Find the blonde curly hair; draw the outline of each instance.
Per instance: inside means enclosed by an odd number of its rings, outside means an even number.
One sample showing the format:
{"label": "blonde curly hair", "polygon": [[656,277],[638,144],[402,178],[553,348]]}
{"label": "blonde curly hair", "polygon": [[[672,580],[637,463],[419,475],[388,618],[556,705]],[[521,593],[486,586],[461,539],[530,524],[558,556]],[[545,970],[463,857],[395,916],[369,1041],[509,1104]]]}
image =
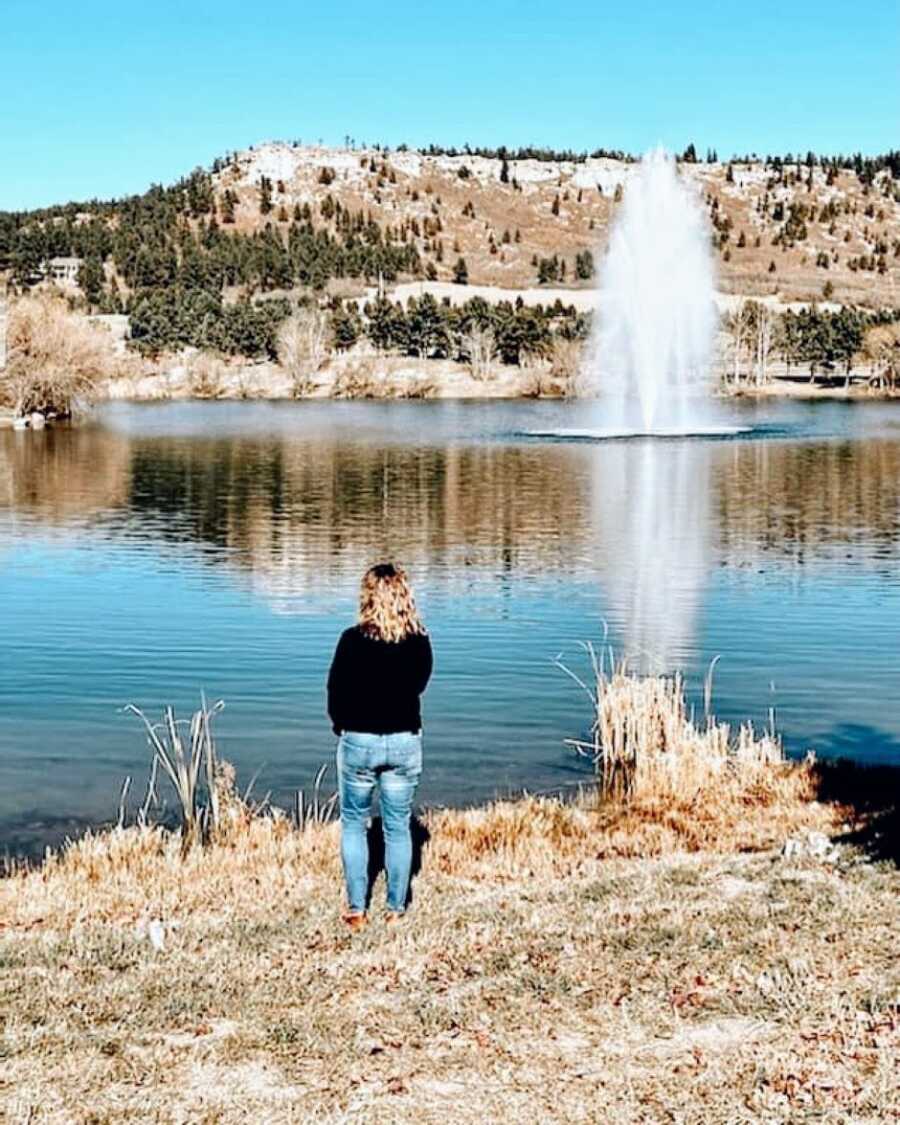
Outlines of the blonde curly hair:
{"label": "blonde curly hair", "polygon": [[426,630],[417,613],[415,602],[405,571],[392,563],[382,563],[371,567],[363,577],[361,585],[358,622],[362,631],[371,638],[396,643],[411,635],[424,635]]}

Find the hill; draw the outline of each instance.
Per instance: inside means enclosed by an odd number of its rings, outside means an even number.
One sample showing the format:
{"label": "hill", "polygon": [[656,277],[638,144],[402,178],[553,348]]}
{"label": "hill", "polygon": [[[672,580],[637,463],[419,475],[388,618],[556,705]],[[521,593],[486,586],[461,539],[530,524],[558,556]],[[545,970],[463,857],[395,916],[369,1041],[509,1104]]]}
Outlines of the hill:
{"label": "hill", "polygon": [[[579,344],[590,332],[590,313],[603,298],[598,283],[607,236],[638,163],[623,154],[486,151],[342,149],[273,142],[224,156],[172,185],[120,200],[71,203],[29,212],[0,213],[0,273],[15,296],[51,285],[62,289],[76,308],[93,314],[127,314],[132,348],[150,359],[192,348],[251,360],[280,358],[288,393],[369,394],[372,372],[345,371],[329,359],[374,355],[391,393],[431,393],[389,366],[404,357],[443,361],[454,369],[430,371],[443,393],[483,393],[472,381],[501,363],[508,371],[539,360],[552,380],[515,376],[513,393],[564,393],[578,367]],[[860,355],[875,383],[894,385],[897,365],[895,321],[900,277],[900,153],[871,157],[774,157],[700,162],[689,149],[679,166],[707,210],[722,307],[732,339],[730,366],[736,374],[764,350],[754,382],[765,383],[768,353],[777,354],[787,373],[801,364],[832,379]],[[190,393],[280,393],[267,376],[259,390],[202,375],[188,380]],[[755,306],[743,317],[745,298],[761,299],[767,308],[784,314],[788,306],[821,304],[806,320],[771,325]],[[466,367],[462,392],[450,383]],[[293,336],[286,344],[282,333],[290,316]],[[877,327],[887,342],[865,335]],[[509,393],[494,380],[489,393]],[[326,366],[332,381],[316,380]]]}
{"label": "hill", "polygon": [[[589,251],[596,261],[604,250],[615,208],[636,166],[635,161],[597,157],[580,160],[514,159],[467,154],[382,153],[299,147],[274,142],[236,155],[213,176],[216,194],[230,191],[236,197],[235,222],[239,229],[258,230],[268,217],[260,214],[260,183],[271,183],[272,216],[287,221],[298,204],[328,219],[333,203],[352,213],[363,211],[419,252],[425,271],[431,263],[438,280],[453,281],[457,256],[464,256],[470,283],[517,289],[543,283],[576,285],[591,280],[589,268],[579,269],[578,256]],[[818,299],[829,281],[836,301],[877,305],[895,303],[900,274],[900,192],[888,166],[874,172],[862,166],[786,164],[779,160],[768,166],[758,161],[734,164],[682,162],[682,174],[695,183],[706,204],[717,250],[722,291],[747,295],[773,294],[787,300]],[[540,264],[557,256],[557,270]]]}
{"label": "hill", "polygon": [[[98,299],[114,280],[119,299],[155,281],[192,282],[184,273],[187,230],[201,236],[201,248],[210,251],[218,235],[261,237],[267,232],[289,250],[299,228],[313,228],[321,242],[297,269],[247,268],[236,260],[219,280],[262,290],[286,289],[299,282],[325,284],[335,276],[374,284],[379,272],[388,284],[398,278],[456,281],[458,258],[464,258],[468,283],[518,289],[542,285],[593,285],[593,264],[602,253],[618,201],[637,165],[633,160],[605,157],[522,159],[466,153],[335,149],[271,142],[215,161],[210,171],[199,169],[170,188],[153,187],[143,196],[105,203],[69,204],[34,212],[0,213],[0,263],[20,285],[36,281],[52,258],[75,258],[90,265],[74,274],[85,293]],[[871,160],[809,157],[801,164],[780,159],[726,163],[681,162],[682,174],[695,183],[709,213],[722,290],[727,293],[776,295],[784,300],[818,299],[829,282],[834,301],[872,305],[896,304],[900,266],[900,158],[895,153]],[[333,242],[345,246],[350,240],[362,244],[354,260],[333,261]],[[153,273],[149,259],[163,250],[171,259]],[[102,277],[89,267],[98,258],[105,264]],[[383,261],[363,250],[380,245]]]}

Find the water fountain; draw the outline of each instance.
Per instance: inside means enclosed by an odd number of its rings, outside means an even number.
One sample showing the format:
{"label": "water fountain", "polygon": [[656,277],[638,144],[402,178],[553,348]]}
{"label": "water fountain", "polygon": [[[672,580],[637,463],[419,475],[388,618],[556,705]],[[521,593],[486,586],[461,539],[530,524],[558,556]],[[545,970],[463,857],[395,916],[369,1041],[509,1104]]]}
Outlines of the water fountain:
{"label": "water fountain", "polygon": [[622,207],[615,219],[602,271],[599,314],[582,373],[582,398],[573,408],[588,419],[587,428],[545,431],[544,436],[593,439],[632,438],[598,447],[594,463],[594,505],[598,536],[595,551],[619,651],[639,670],[658,673],[684,664],[691,655],[712,553],[712,444],[693,441],[660,442],[654,439],[730,435],[745,428],[730,424],[712,396],[713,359],[718,323],[711,241],[704,208],[667,154],[659,148],[647,154],[626,185]]}
{"label": "water fountain", "polygon": [[679,175],[674,161],[660,148],[648,153],[627,183],[621,210],[615,219],[601,276],[601,298],[597,326],[589,344],[581,382],[586,396],[597,400],[590,408],[590,428],[555,432],[553,436],[604,438],[636,435],[671,436],[738,433],[741,428],[722,423],[711,400],[711,369],[717,326],[713,264],[705,213],[692,191]]}

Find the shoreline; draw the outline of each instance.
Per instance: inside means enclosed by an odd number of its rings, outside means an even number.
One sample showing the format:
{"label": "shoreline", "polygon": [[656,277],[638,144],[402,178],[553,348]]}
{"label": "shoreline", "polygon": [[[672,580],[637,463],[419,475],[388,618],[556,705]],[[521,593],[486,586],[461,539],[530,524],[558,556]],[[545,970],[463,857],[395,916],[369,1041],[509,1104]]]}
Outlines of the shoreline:
{"label": "shoreline", "polygon": [[[309,392],[295,394],[290,377],[275,364],[223,365],[214,387],[198,386],[183,363],[159,373],[108,379],[103,385],[94,405],[119,402],[150,403],[193,401],[237,401],[260,402],[428,400],[433,401],[571,401],[581,396],[571,392],[567,379],[536,368],[500,367],[487,378],[474,379],[464,365],[447,360],[413,360],[403,357],[384,357],[382,364],[351,388],[341,382],[352,365],[333,365]],[[887,402],[900,399],[900,388],[875,388],[858,383],[847,386],[811,383],[806,375],[797,379],[778,376],[763,385],[720,383],[713,389],[711,397],[720,401],[735,399],[802,401]],[[0,410],[0,429],[12,427],[16,418],[11,410]]]}
{"label": "shoreline", "polygon": [[[233,402],[373,401],[407,401],[411,400],[461,402],[572,401],[579,396],[567,394],[558,380],[548,380],[544,389],[535,390],[535,373],[518,371],[490,381],[471,379],[462,371],[454,372],[450,378],[441,380],[442,373],[419,365],[395,367],[373,381],[366,392],[355,394],[333,393],[327,383],[322,383],[313,392],[297,396],[291,390],[287,376],[260,370],[262,364],[231,370],[215,393],[199,393],[180,375],[174,378],[168,373],[110,381],[93,405],[101,406],[108,403],[147,403],[228,401]],[[900,388],[873,389],[867,386],[829,386],[810,383],[807,378],[793,380],[779,379],[761,386],[746,385],[718,387],[711,396],[718,401],[739,400],[822,401],[881,403],[900,399]],[[11,411],[0,411],[0,430],[14,428],[15,416]]]}

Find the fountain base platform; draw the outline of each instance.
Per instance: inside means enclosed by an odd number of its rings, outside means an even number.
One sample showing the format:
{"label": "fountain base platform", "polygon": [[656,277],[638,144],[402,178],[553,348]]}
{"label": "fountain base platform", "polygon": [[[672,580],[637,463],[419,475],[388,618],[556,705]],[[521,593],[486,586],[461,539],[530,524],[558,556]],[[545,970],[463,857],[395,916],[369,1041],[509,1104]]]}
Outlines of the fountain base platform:
{"label": "fountain base platform", "polygon": [[674,428],[661,427],[650,430],[634,428],[586,428],[576,429],[566,428],[525,431],[525,436],[545,439],[597,441],[636,438],[667,439],[693,437],[727,437],[751,432],[752,427],[746,426],[714,425],[701,425]]}

